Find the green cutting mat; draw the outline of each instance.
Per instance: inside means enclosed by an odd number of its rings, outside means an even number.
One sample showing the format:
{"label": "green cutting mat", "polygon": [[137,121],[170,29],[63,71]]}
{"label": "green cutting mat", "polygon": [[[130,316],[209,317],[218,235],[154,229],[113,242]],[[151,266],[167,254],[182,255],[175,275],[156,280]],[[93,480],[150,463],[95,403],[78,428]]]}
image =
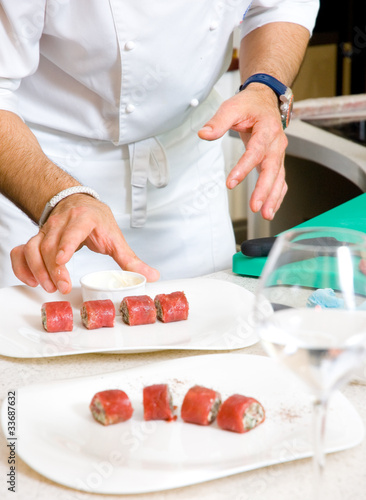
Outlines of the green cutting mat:
{"label": "green cutting mat", "polygon": [[[341,205],[307,221],[294,227],[344,227],[360,231],[366,233],[366,193],[365,193]],[[262,271],[266,261],[266,257],[250,257],[244,256],[240,251],[233,256],[233,262],[232,269],[234,273],[242,275],[258,277]]]}

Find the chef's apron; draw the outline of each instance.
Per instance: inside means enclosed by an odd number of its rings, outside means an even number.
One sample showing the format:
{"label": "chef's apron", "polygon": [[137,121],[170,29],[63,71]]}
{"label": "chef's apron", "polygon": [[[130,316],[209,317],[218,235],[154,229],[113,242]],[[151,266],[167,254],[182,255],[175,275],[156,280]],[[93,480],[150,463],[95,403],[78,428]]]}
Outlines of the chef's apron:
{"label": "chef's apron", "polygon": [[[83,184],[96,190],[103,201],[109,205],[129,245],[140,259],[160,271],[161,279],[193,277],[230,267],[235,244],[228,206],[223,155],[220,140],[211,142],[202,140],[197,135],[198,130],[216,111],[221,101],[214,90],[207,99],[193,110],[189,118],[179,127],[162,135],[127,145],[117,146],[105,141],[90,140],[61,133],[29,124],[48,157]],[[20,284],[11,269],[10,252],[12,248],[27,241],[38,232],[38,227],[2,195],[0,201],[0,287]],[[84,247],[75,254],[67,265],[73,284],[78,286],[80,277],[85,273],[97,270],[119,268],[111,257],[95,253]]]}

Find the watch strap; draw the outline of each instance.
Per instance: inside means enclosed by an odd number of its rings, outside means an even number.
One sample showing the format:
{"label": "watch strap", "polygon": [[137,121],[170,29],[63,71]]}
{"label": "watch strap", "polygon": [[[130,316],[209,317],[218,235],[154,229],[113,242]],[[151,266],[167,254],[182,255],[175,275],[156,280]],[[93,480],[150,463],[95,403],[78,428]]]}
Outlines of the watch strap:
{"label": "watch strap", "polygon": [[274,77],[270,75],[263,73],[258,73],[251,76],[239,87],[239,91],[243,90],[251,83],[260,83],[264,84],[268,86],[279,96],[285,94],[288,87]]}
{"label": "watch strap", "polygon": [[92,189],[85,186],[74,186],[63,190],[54,196],[47,202],[42,214],[39,220],[38,225],[40,228],[44,225],[53,209],[60,202],[64,199],[71,195],[76,194],[85,194],[89,195],[98,200],[100,200],[99,195]]}

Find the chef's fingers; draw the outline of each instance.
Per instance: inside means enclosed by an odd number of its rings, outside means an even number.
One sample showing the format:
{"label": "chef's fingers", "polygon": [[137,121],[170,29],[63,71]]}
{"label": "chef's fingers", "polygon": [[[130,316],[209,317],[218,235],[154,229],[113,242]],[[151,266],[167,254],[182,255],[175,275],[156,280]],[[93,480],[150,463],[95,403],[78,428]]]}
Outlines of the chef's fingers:
{"label": "chef's fingers", "polygon": [[110,255],[123,270],[137,272],[144,275],[148,281],[155,281],[159,279],[160,275],[158,271],[139,259],[128,245],[118,227],[111,231],[106,231],[96,227],[85,225],[81,226],[77,224],[69,224],[65,230],[60,241],[56,258],[56,262],[60,264],[69,260],[78,248],[82,240],[89,249],[95,252],[103,254]]}
{"label": "chef's fingers", "polygon": [[[58,216],[54,217],[50,217],[46,224],[40,229],[40,234],[44,233],[39,246],[39,252],[42,258],[43,264],[49,275],[50,279],[55,286],[57,290],[64,294],[70,293],[72,288],[72,282],[68,271],[64,263],[56,263],[56,257],[60,242],[65,226],[65,220],[61,217]],[[39,274],[35,274],[36,278],[39,279]],[[32,257],[34,258],[36,254]]]}
{"label": "chef's fingers", "polygon": [[275,209],[275,213],[278,211],[286,195],[288,190],[288,186],[285,180],[282,187],[282,190]]}
{"label": "chef's fingers", "polygon": [[119,264],[122,269],[129,271],[137,272],[145,276],[148,282],[152,282],[156,281],[160,278],[160,274],[158,270],[150,266],[138,258],[132,250],[126,243],[122,243],[120,247],[116,246],[111,254],[114,260]]}
{"label": "chef's fingers", "polygon": [[272,220],[276,212],[279,208],[287,191],[287,185],[285,179],[285,170],[283,166],[278,173],[277,177],[273,179],[274,170],[269,168],[270,177],[264,178],[262,172],[258,179],[257,184],[253,193],[249,204],[252,208],[252,200],[255,200],[256,190],[261,190],[261,194],[259,196],[265,200],[261,208],[261,212],[263,219]]}
{"label": "chef's fingers", "polygon": [[[275,213],[279,208],[278,203],[287,190],[285,186],[285,174],[284,163],[285,151],[287,144],[287,138],[283,133],[275,136],[275,138],[265,146],[262,159],[258,163],[256,167],[259,173],[257,182],[249,203],[250,207],[254,212],[260,211],[264,219],[272,220]],[[254,134],[248,143],[247,152],[251,151],[251,146],[252,142],[255,138]],[[249,164],[251,160],[253,165],[257,160],[255,154],[249,161]],[[246,159],[248,167],[248,156]]]}
{"label": "chef's fingers", "polygon": [[[60,237],[55,258],[55,263],[59,265],[66,264],[81,245],[85,245],[91,250],[95,252],[111,256],[122,269],[141,273],[146,277],[148,281],[154,281],[158,280],[160,276],[158,271],[139,259],[128,245],[113,216],[109,208],[105,205],[99,202],[93,213],[83,209],[76,212],[70,212],[68,221]],[[50,223],[53,217],[51,215]]]}
{"label": "chef's fingers", "polygon": [[[287,143],[287,138],[283,132],[278,120],[274,119],[271,127],[269,129],[262,121],[258,121],[253,127],[251,134],[245,133],[240,133],[244,143],[246,143],[246,150],[228,175],[226,183],[228,188],[232,189],[238,184],[256,167],[260,173],[260,176],[252,196],[250,207],[255,212],[260,211],[271,191],[277,178],[279,172],[283,165],[283,160]],[[266,218],[271,216],[269,211],[276,209],[272,202],[273,207],[267,206],[265,210]]]}
{"label": "chef's fingers", "polygon": [[15,252],[14,256],[23,259],[17,263],[13,262],[13,269],[20,269],[21,275],[17,277],[23,281],[28,277],[30,272],[34,278],[47,292],[51,293],[55,292],[57,288],[50,275],[43,260],[40,247],[45,235],[43,232],[39,232],[36,236],[32,237],[22,248],[23,255],[19,255]]}
{"label": "chef's fingers", "polygon": [[268,135],[267,131],[263,127],[258,133],[254,131],[247,145],[247,149],[243,156],[246,168],[256,167],[259,175],[249,203],[251,209],[255,212],[261,210],[262,216],[267,219],[272,220],[278,199],[281,193],[285,175],[284,166],[284,157],[287,140],[283,133],[284,139],[281,145],[281,136],[276,135],[274,138]]}
{"label": "chef's fingers", "polygon": [[39,283],[35,278],[29,267],[25,258],[24,251],[24,245],[19,245],[11,250],[10,255],[13,272],[18,279],[27,285],[31,287],[36,287]]}

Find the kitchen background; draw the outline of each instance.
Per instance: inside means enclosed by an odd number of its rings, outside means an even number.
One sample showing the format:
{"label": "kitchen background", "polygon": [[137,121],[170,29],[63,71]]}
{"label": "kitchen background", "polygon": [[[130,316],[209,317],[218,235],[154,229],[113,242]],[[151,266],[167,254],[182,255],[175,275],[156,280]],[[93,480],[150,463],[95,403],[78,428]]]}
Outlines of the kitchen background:
{"label": "kitchen background", "polygon": [[[366,93],[366,2],[362,0],[322,0],[315,28],[300,72],[293,87],[296,102],[307,99]],[[272,235],[311,218],[344,202],[362,193],[362,189],[347,178],[347,171],[343,176],[319,163],[287,154],[285,160],[287,180],[289,191],[280,209],[271,223],[256,218],[257,232],[248,231],[248,219],[253,218],[252,214],[248,213],[248,196],[255,182],[255,173],[229,194],[230,209],[238,245],[248,237]],[[240,85],[240,77],[237,68],[236,50],[234,48],[232,66],[216,85],[223,98],[231,97]],[[227,133],[224,139],[224,150],[226,159],[227,171],[233,166],[244,150],[240,140]],[[239,33],[235,33],[234,46],[239,47]]]}

